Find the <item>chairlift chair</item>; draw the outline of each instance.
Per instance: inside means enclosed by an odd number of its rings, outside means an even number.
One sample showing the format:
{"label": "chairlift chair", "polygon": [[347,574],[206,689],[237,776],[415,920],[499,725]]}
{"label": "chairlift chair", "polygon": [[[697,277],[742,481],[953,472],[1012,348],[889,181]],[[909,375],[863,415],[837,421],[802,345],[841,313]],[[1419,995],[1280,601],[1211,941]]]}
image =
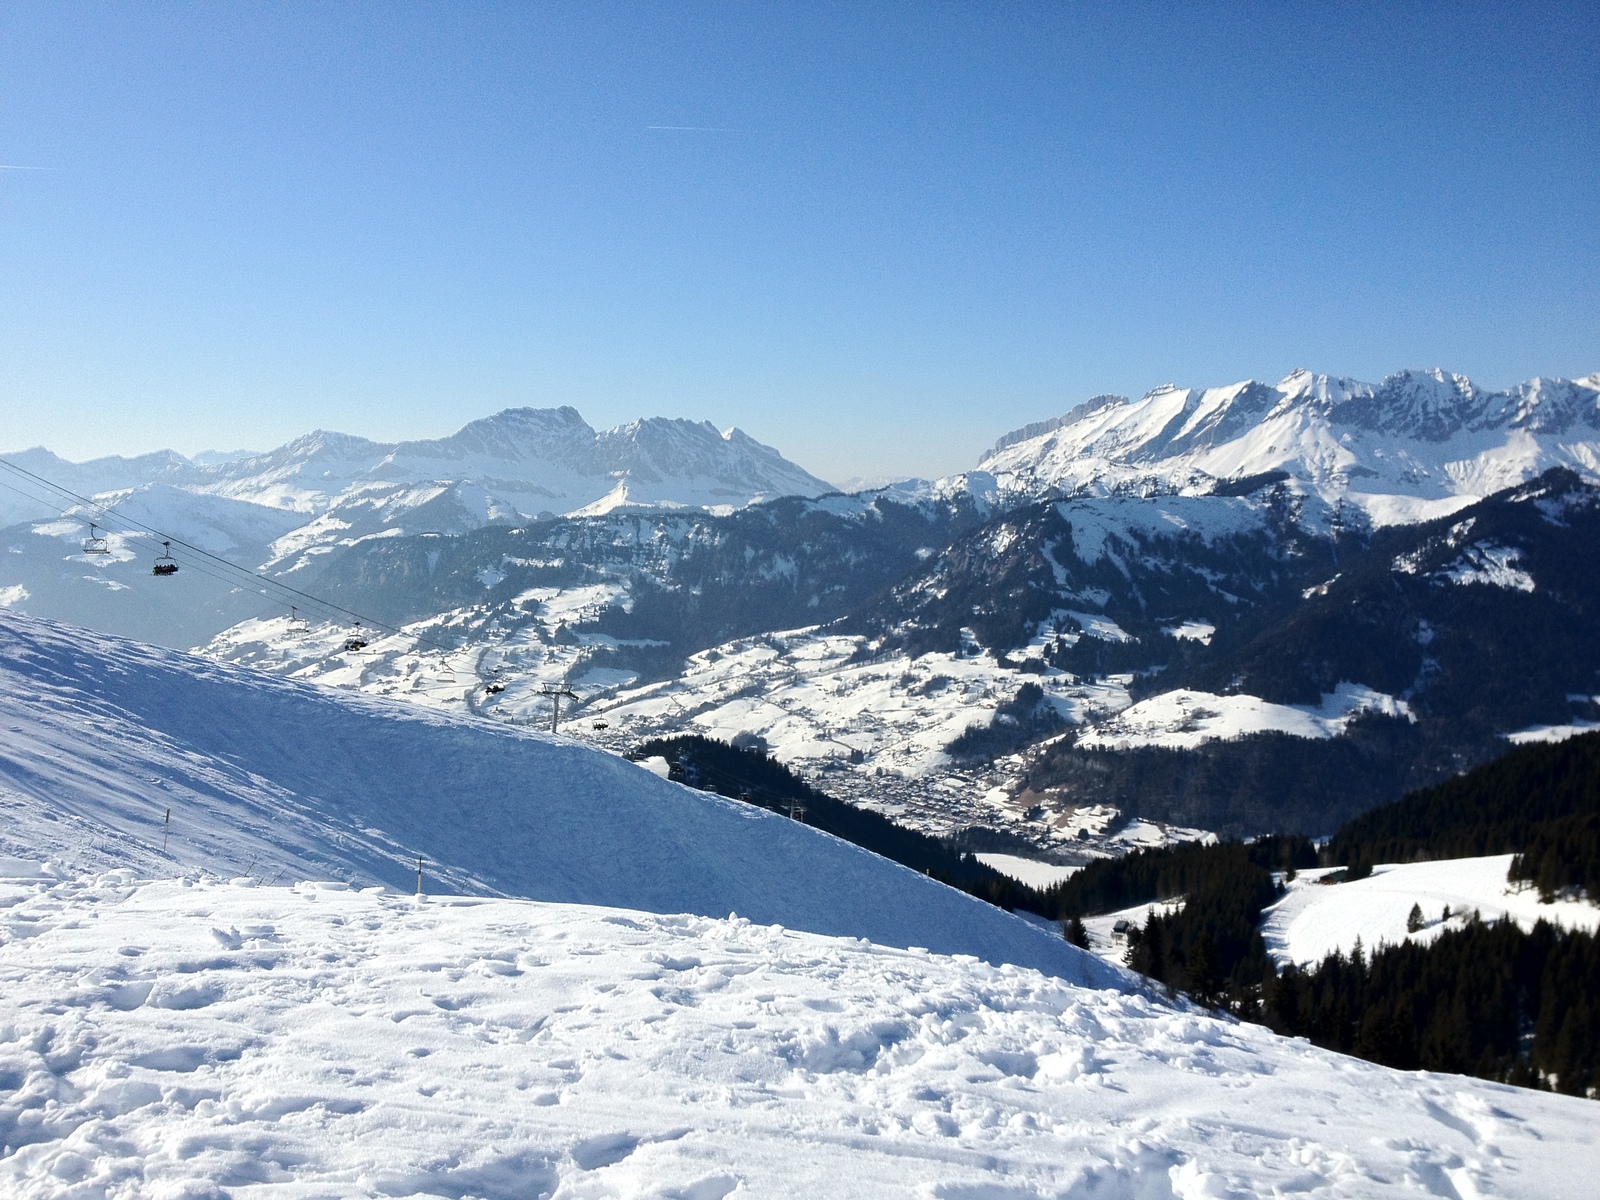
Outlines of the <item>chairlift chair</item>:
{"label": "chairlift chair", "polygon": [[344,643],[344,650],[348,652],[358,651],[367,648],[368,642],[361,631],[361,623],[357,621],[351,636],[347,637]]}
{"label": "chairlift chair", "polygon": [[164,553],[156,559],[152,569],[152,574],[156,576],[168,576],[176,574],[179,569],[178,563],[174,560],[170,553],[170,541],[163,541]]}
{"label": "chairlift chair", "polygon": [[305,618],[299,616],[297,608],[292,607],[287,629],[288,634],[301,634],[309,632],[309,625]]}
{"label": "chairlift chair", "polygon": [[96,525],[91,522],[90,536],[83,540],[82,545],[84,554],[110,554],[109,542],[105,537],[98,535]]}

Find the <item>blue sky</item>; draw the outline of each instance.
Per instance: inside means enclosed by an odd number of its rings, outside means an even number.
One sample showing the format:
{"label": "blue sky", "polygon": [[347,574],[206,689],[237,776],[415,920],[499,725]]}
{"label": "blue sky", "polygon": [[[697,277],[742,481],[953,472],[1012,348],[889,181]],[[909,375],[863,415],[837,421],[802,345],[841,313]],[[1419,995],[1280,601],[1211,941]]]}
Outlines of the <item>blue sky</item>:
{"label": "blue sky", "polygon": [[93,5],[9,3],[0,9],[0,164],[0,195],[0,447],[43,443],[70,457],[154,449],[264,448],[319,425],[378,438],[437,436],[504,406],[573,404],[597,427],[657,413],[737,424],[822,476],[959,471],[999,434],[1101,392],[1279,377],[1298,366],[1374,379],[1401,367],[1445,366],[1491,385],[1600,370],[1600,7],[1575,5],[398,4]]}

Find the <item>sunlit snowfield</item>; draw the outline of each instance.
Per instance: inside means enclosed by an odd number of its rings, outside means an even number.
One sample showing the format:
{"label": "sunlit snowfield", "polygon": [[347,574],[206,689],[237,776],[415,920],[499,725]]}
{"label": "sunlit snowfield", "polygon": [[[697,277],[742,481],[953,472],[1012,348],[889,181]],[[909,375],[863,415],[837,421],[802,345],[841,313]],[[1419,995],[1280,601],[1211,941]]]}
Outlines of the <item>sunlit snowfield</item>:
{"label": "sunlit snowfield", "polygon": [[0,887],[1,1080],[0,1186],[8,1196],[851,1197],[1589,1195],[1593,1104],[1451,1076],[1401,1074],[1121,992],[1088,990],[1039,973],[723,919],[535,903],[194,882],[135,884],[129,872],[56,882],[13,860]]}

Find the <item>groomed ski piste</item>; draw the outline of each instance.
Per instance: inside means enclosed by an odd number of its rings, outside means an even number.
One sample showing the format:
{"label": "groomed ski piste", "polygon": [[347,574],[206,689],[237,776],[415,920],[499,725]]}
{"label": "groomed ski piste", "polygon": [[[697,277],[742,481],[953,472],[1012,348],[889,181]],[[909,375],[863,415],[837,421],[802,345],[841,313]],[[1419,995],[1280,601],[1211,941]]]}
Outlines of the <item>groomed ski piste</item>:
{"label": "groomed ski piste", "polygon": [[[1394,1072],[1174,1004],[1040,929],[790,820],[679,787],[591,746],[285,680],[8,614],[0,628],[0,1195],[23,1197],[726,1197],[903,1197],[990,1200],[1306,1195],[1587,1196],[1597,1156],[1592,1103],[1452,1076]],[[427,895],[413,895],[418,854]]]}

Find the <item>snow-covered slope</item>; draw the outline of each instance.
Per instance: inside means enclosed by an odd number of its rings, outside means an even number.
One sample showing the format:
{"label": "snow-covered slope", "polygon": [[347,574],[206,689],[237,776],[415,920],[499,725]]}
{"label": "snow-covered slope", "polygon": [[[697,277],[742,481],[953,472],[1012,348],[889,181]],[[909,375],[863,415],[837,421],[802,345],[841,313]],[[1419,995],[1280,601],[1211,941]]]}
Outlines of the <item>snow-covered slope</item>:
{"label": "snow-covered slope", "polygon": [[756,921],[1013,962],[1087,979],[1085,958],[1034,925],[785,817],[659,779],[621,758],[569,740],[276,678],[16,615],[4,615],[0,625],[0,854],[48,858],[77,867],[131,866],[150,876],[197,871],[262,880],[327,879],[411,889],[419,855],[427,877],[448,890],[723,916],[733,910]]}
{"label": "snow-covered slope", "polygon": [[1147,745],[1190,750],[1208,741],[1272,732],[1316,740],[1342,735],[1352,720],[1369,713],[1412,719],[1407,703],[1363,686],[1342,682],[1333,693],[1325,693],[1319,706],[1274,704],[1246,694],[1220,695],[1177,688],[1135,704],[1085,731],[1074,744],[1085,749],[1126,749]]}
{"label": "snow-covered slope", "polygon": [[1445,514],[1475,498],[1518,484],[1554,466],[1568,466],[1591,479],[1600,474],[1600,373],[1576,380],[1536,378],[1504,392],[1485,391],[1462,376],[1436,371],[1396,373],[1376,385],[1299,370],[1272,386],[1252,381],[1210,389],[1157,388],[1135,403],[1119,396],[1098,396],[1061,417],[1006,434],[978,465],[1010,490],[1100,494],[1178,491],[1204,495],[1234,482],[1280,473],[1330,503],[1347,500],[1377,525],[1411,522]]}
{"label": "snow-covered slope", "polygon": [[1119,992],[1087,990],[1038,973],[788,931],[745,920],[653,915],[584,907],[187,882],[137,885],[123,874],[57,881],[8,863],[0,906],[0,1192],[12,1197],[437,1197],[842,1198],[941,1200],[1133,1200],[1284,1196],[1586,1197],[1595,1167],[1593,1103],[1452,1076],[1400,1073]]}
{"label": "snow-covered slope", "polygon": [[[600,665],[618,642],[606,634],[584,631],[584,624],[621,594],[612,584],[567,589],[530,589],[516,603],[533,615],[515,629],[485,628],[481,614],[458,610],[373,640],[359,653],[342,652],[347,628],[325,623],[299,633],[283,617],[243,622],[209,642],[204,653],[295,678],[392,697],[451,712],[476,712],[511,724],[547,728],[551,715],[550,687],[572,686],[578,699],[565,702],[566,731],[583,740],[625,752],[647,739],[693,732],[732,743],[739,735],[759,735],[775,758],[816,779],[823,790],[935,836],[948,836],[975,825],[1015,832],[1070,862],[1198,837],[1201,831],[1141,822],[1132,832],[1114,809],[1079,808],[1031,814],[1041,797],[1020,795],[1027,758],[1015,753],[986,764],[956,762],[947,747],[969,727],[992,722],[1026,679],[1042,687],[1042,704],[1070,725],[1098,721],[1128,706],[1127,675],[1095,682],[1039,665],[1036,653],[1055,636],[1046,629],[1031,648],[1037,673],[1025,676],[985,655],[874,653],[867,637],[811,627],[730,642],[689,656],[680,675],[642,684],[634,673]],[[1340,722],[1295,712],[1321,736],[1328,736]],[[441,651],[465,631],[470,639],[457,649]],[[1226,734],[1252,727],[1247,720],[1229,725]]]}
{"label": "snow-covered slope", "polygon": [[[1336,951],[1349,954],[1360,940],[1369,952],[1381,943],[1395,944],[1408,940],[1429,941],[1477,913],[1486,921],[1509,918],[1530,929],[1539,919],[1568,928],[1594,930],[1600,927],[1600,906],[1579,899],[1543,903],[1536,888],[1508,885],[1507,877],[1513,856],[1504,855],[1375,866],[1368,878],[1332,885],[1321,882],[1335,870],[1330,868],[1305,871],[1287,885],[1287,894],[1265,913],[1262,932],[1270,954],[1280,963],[1311,964]],[[1413,932],[1406,927],[1413,905],[1421,906],[1424,925]]]}
{"label": "snow-covered slope", "polygon": [[[1368,878],[1334,883],[1344,868],[1310,868],[1286,881],[1284,897],[1265,910],[1259,931],[1274,962],[1280,967],[1314,965],[1332,953],[1351,954],[1359,943],[1369,954],[1381,945],[1432,941],[1448,929],[1459,929],[1476,914],[1484,921],[1512,920],[1528,930],[1541,920],[1563,928],[1590,931],[1600,930],[1600,905],[1584,900],[1563,899],[1545,903],[1531,886],[1507,883],[1513,855],[1501,855],[1374,866]],[[1182,907],[1182,899],[1134,906],[1085,919],[1092,949],[1109,962],[1123,963],[1127,950],[1127,941],[1114,930],[1120,920],[1142,927],[1152,911],[1171,912]],[[1422,925],[1414,930],[1407,928],[1414,904],[1422,910]]]}

